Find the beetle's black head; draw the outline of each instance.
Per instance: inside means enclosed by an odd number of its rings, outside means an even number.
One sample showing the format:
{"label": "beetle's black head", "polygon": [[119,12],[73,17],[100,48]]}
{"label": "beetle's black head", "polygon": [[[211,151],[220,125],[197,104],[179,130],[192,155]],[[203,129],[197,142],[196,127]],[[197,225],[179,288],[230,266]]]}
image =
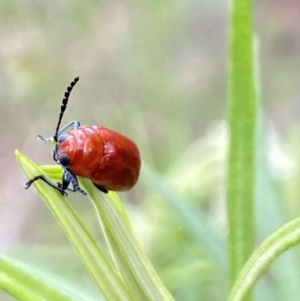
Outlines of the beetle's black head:
{"label": "beetle's black head", "polygon": [[53,157],[54,161],[55,161],[63,167],[69,167],[70,163],[70,157],[66,154],[62,154],[58,155],[56,148],[53,151]]}
{"label": "beetle's black head", "polygon": [[53,151],[53,157],[54,161],[55,161],[59,164],[64,167],[68,167],[70,164],[70,157],[66,154],[65,153],[59,154],[58,151],[60,143],[64,142],[68,136],[68,134],[64,133],[63,133],[58,136],[57,142]]}
{"label": "beetle's black head", "polygon": [[63,155],[59,156],[57,162],[63,166],[64,167],[68,167],[70,164],[70,157],[66,154],[61,154]]}

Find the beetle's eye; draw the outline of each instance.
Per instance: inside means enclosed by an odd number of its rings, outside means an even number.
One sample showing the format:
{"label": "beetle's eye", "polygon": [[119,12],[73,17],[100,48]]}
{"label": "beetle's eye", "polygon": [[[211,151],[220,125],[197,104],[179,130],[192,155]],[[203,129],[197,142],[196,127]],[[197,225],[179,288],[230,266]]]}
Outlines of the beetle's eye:
{"label": "beetle's eye", "polygon": [[64,134],[60,134],[57,141],[59,143],[61,143],[67,138],[68,134],[62,133]]}
{"label": "beetle's eye", "polygon": [[70,165],[70,159],[68,155],[64,154],[60,156],[59,159],[60,160],[58,160],[61,165],[66,167]]}

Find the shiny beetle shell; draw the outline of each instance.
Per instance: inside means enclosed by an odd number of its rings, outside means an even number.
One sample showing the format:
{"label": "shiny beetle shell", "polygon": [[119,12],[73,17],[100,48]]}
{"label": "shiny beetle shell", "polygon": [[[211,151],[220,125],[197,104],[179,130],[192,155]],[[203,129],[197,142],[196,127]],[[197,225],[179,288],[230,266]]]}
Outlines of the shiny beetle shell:
{"label": "shiny beetle shell", "polygon": [[108,190],[120,191],[127,190],[133,187],[138,180],[141,165],[140,154],[136,145],[131,139],[120,133],[112,130],[100,125],[94,126],[80,126],[66,133],[62,142],[58,141],[55,148],[56,154],[58,159],[66,155],[70,158],[68,169],[72,174],[88,178],[96,185],[104,188]]}

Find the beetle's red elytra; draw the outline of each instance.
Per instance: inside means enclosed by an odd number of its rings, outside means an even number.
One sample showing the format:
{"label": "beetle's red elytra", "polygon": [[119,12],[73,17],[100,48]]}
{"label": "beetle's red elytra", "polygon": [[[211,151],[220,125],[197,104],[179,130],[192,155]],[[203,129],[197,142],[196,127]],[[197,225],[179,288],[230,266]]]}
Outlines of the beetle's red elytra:
{"label": "beetle's red elytra", "polygon": [[[72,121],[60,129],[60,126],[63,115],[67,107],[68,99],[73,88],[80,78],[76,77],[71,83],[66,92],[62,102],[60,115],[55,133],[52,138],[45,138],[39,135],[38,138],[44,141],[55,141],[56,143],[53,152],[53,158],[63,169],[62,183],[55,184],[48,178],[44,175],[38,175],[30,180],[24,185],[27,190],[35,180],[42,180],[55,189],[59,190],[63,195],[67,195],[66,190],[77,191],[85,195],[87,193],[80,187],[76,176],[87,177],[97,188],[106,193],[110,190],[117,191],[122,191],[131,189],[137,182],[139,175],[141,166],[141,162],[139,150],[137,146],[131,139],[116,131],[107,128],[101,125],[87,126],[80,126],[80,121]],[[65,129],[72,127],[68,133],[65,133]],[[72,183],[73,189],[68,187]]]}

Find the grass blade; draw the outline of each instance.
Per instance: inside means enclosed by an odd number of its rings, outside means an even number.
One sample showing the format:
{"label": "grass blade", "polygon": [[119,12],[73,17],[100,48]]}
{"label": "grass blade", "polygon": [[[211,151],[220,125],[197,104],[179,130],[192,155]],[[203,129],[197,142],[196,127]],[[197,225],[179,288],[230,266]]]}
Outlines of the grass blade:
{"label": "grass blade", "polygon": [[79,301],[80,299],[75,298],[56,288],[55,286],[51,285],[41,278],[33,275],[23,267],[19,266],[7,258],[2,255],[0,257],[0,289],[4,291],[18,300],[25,301],[58,300],[63,301]]}
{"label": "grass blade", "polygon": [[86,179],[80,179],[81,186],[87,191],[93,203],[96,210],[105,235],[118,271],[128,285],[134,294],[135,300],[174,300],[162,283],[135,237],[130,224],[126,213],[116,193],[110,192],[107,196],[95,189],[91,182]]}
{"label": "grass blade", "polygon": [[256,95],[254,79],[253,53],[252,38],[252,12],[251,8],[252,4],[251,0],[232,0],[230,4],[230,35],[229,84],[229,98],[228,115],[230,130],[230,139],[228,169],[227,190],[227,201],[229,229],[229,276],[231,284],[235,280],[242,267],[252,252],[254,240],[254,224],[253,220],[254,202],[255,162],[255,152],[256,110]]}
{"label": "grass blade", "polygon": [[225,243],[221,236],[217,234],[211,225],[206,214],[197,207],[192,205],[191,201],[186,199],[186,197],[182,196],[161,176],[160,176],[152,170],[143,162],[143,169],[141,177],[145,185],[146,185],[151,189],[160,194],[169,207],[182,222],[191,235],[193,235],[202,247],[204,247],[207,252],[216,263],[220,266],[223,271],[225,271],[227,266],[226,262]]}
{"label": "grass blade", "polygon": [[[41,181],[36,181],[34,185],[49,208],[57,220],[76,249],[91,276],[104,296],[109,300],[134,300],[123,281],[115,272],[103,251],[99,247],[96,241],[92,236],[83,223],[66,198],[52,188]],[[16,157],[21,167],[28,178],[30,178],[43,173],[43,170],[41,169],[25,156],[16,151]]]}
{"label": "grass blade", "polygon": [[241,272],[232,289],[230,294],[229,301],[239,301],[243,300],[247,293],[259,278],[259,277],[263,275],[265,271],[272,262],[281,254],[285,251],[296,245],[300,243],[300,218],[297,218],[284,226],[269,237],[265,241],[253,254],[247,262]]}

